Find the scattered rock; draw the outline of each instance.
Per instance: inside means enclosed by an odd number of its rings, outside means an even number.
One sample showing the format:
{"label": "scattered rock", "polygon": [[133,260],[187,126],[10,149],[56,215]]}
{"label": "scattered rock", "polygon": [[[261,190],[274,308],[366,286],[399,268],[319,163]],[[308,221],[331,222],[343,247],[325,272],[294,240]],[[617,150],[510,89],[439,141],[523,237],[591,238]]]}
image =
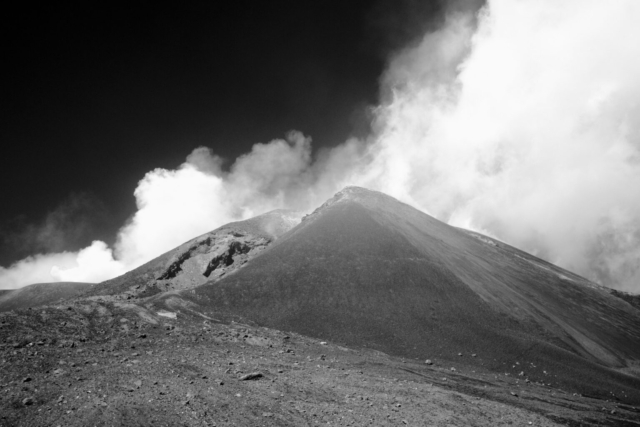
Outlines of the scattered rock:
{"label": "scattered rock", "polygon": [[22,400],[22,404],[26,406],[29,406],[34,404],[34,399],[32,397],[28,397]]}
{"label": "scattered rock", "polygon": [[247,374],[240,377],[241,382],[242,381],[258,379],[264,376],[263,375],[263,374],[259,372],[254,372]]}
{"label": "scattered rock", "polygon": [[32,381],[32,378],[30,377],[25,377],[22,382],[26,382],[24,383]]}
{"label": "scattered rock", "polygon": [[433,365],[433,364],[432,360],[428,359],[426,359],[425,362],[425,364],[429,365]]}
{"label": "scattered rock", "polygon": [[510,394],[515,397],[518,397],[518,394],[515,392],[511,391]]}
{"label": "scattered rock", "polygon": [[137,380],[133,382],[135,383],[133,384],[137,387],[135,388],[140,388],[142,386],[142,382],[141,380]]}

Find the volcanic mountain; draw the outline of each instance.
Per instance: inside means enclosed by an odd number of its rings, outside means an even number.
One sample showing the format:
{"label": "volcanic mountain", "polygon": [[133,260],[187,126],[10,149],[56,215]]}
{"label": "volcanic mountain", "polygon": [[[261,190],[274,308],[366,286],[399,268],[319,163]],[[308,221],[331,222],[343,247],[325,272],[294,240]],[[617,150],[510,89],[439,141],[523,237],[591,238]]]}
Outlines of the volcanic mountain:
{"label": "volcanic mountain", "polygon": [[240,269],[191,289],[157,295],[146,303],[148,308],[198,313],[219,320],[240,319],[260,325],[358,347],[365,347],[408,358],[463,362],[477,368],[513,375],[594,395],[616,394],[640,403],[640,310],[617,293],[508,245],[480,234],[450,226],[385,194],[348,186],[284,234]]}
{"label": "volcanic mountain", "polygon": [[284,233],[299,223],[302,214],[289,210],[275,210],[246,220],[230,223],[190,240],[170,251],[123,275],[96,285],[86,290],[84,297],[115,295],[126,299],[141,298],[172,290],[189,289],[207,282],[211,283],[240,268],[257,255]]}

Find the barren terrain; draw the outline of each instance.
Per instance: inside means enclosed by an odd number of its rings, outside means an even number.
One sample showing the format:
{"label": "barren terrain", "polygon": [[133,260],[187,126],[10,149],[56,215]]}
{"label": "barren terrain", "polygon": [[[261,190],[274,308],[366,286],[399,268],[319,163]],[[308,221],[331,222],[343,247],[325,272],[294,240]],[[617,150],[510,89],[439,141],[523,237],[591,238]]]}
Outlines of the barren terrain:
{"label": "barren terrain", "polygon": [[[0,314],[0,425],[84,426],[89,425],[243,426],[366,425],[466,426],[523,425],[640,425],[640,409],[620,402],[617,398],[601,399],[578,395],[556,387],[528,381],[518,371],[527,369],[515,359],[512,366],[500,373],[469,367],[466,363],[472,354],[462,354],[457,364],[432,358],[432,364],[390,356],[379,351],[349,348],[292,333],[237,323],[224,324],[197,316],[152,313],[132,304],[85,301],[62,306]],[[253,372],[256,378],[242,379]]]}

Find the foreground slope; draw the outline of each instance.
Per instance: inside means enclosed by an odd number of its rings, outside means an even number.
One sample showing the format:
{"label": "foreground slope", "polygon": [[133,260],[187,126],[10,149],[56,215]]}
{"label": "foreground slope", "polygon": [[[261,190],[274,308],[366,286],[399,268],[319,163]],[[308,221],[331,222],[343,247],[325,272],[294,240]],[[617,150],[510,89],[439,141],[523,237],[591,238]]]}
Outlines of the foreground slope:
{"label": "foreground slope", "polygon": [[[164,317],[127,302],[84,300],[60,306],[0,314],[0,426],[308,426],[312,425],[353,426],[503,426],[524,425],[547,426],[633,426],[640,422],[640,407],[581,396],[538,384],[526,384],[519,378],[468,369],[459,362],[443,366],[402,359],[371,350],[356,350],[290,333],[235,323],[223,324],[205,320],[200,316]],[[246,374],[260,373],[247,379]]]}
{"label": "foreground slope", "polygon": [[[609,291],[573,274],[511,247],[480,235],[451,227],[382,193],[351,187],[340,192],[243,268],[214,284],[210,283],[179,294],[216,318],[245,318],[262,325],[418,359],[462,360],[471,365],[520,376],[522,380],[559,385],[593,395],[613,395],[640,403],[640,382],[636,375],[640,351],[640,311]],[[156,299],[156,306],[178,307],[178,295],[169,295]]]}
{"label": "foreground slope", "polygon": [[93,284],[76,282],[58,282],[54,283],[42,283],[29,285],[22,288],[4,291],[0,295],[0,312],[22,309],[48,304],[52,304],[76,297],[92,287]]}
{"label": "foreground slope", "polygon": [[239,268],[262,251],[280,236],[300,222],[301,213],[289,210],[275,210],[247,220],[230,223],[188,241],[174,249],[123,275],[101,283],[88,290],[83,296],[99,296],[116,295],[127,299],[147,297],[162,292],[192,288],[208,281],[215,281]]}

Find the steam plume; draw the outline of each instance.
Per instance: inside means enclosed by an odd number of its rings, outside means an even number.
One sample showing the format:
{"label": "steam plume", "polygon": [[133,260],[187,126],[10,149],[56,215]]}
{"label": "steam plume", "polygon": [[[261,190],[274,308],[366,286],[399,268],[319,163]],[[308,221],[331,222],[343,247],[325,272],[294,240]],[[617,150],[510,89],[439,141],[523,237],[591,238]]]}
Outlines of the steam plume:
{"label": "steam plume", "polygon": [[377,182],[384,191],[412,200],[445,222],[481,230],[609,286],[638,291],[640,287],[640,45],[640,27],[634,24],[640,16],[640,4],[633,1],[521,1],[491,0],[481,13],[477,29],[470,28],[468,15],[450,16],[446,26],[395,56],[384,78],[389,99],[378,116],[381,133],[372,148]]}
{"label": "steam plume", "polygon": [[[604,2],[597,0],[520,0],[490,0],[478,17],[455,10],[439,30],[429,33],[392,57],[382,80],[383,103],[376,110],[373,135],[365,141],[353,139],[330,150],[320,150],[313,159],[310,139],[295,131],[283,139],[255,145],[251,152],[238,158],[227,172],[222,169],[220,159],[206,148],[197,148],[177,170],[157,169],[146,174],[135,191],[139,211],[122,230],[113,251],[99,241],[76,254],[54,254],[28,258],[7,269],[0,268],[0,287],[13,287],[43,280],[102,280],[124,272],[201,233],[226,223],[285,206],[308,211],[345,185],[353,184],[381,190],[412,204],[449,223],[487,233],[608,286],[640,292],[640,77],[640,4],[634,0]],[[49,278],[34,280],[35,271]]]}

